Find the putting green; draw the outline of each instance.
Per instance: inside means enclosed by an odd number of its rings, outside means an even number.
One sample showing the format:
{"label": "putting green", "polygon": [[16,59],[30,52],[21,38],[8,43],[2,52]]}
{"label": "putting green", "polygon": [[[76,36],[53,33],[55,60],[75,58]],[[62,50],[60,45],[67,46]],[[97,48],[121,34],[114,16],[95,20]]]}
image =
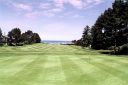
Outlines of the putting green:
{"label": "putting green", "polygon": [[0,47],[0,85],[128,85],[128,60],[127,56],[117,56],[107,55],[101,54],[96,51],[87,49],[83,49],[79,47],[75,46],[59,45],[39,44],[33,44],[35,45],[30,45],[19,47]]}

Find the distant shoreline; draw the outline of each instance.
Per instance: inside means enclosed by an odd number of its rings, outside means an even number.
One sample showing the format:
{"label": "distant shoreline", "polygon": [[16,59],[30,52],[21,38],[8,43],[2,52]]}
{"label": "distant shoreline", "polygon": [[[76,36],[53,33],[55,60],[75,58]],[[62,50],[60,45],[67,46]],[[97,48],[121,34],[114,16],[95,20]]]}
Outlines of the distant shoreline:
{"label": "distant shoreline", "polygon": [[71,44],[71,41],[67,41],[57,40],[43,40],[40,42],[50,44]]}

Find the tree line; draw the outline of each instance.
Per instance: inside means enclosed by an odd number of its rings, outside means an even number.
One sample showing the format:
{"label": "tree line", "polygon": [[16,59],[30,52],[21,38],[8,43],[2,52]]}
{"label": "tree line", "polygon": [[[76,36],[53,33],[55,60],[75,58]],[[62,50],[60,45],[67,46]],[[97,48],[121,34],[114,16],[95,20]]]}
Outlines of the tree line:
{"label": "tree line", "polygon": [[115,52],[113,53],[119,53],[123,50],[124,53],[128,53],[128,0],[115,0],[113,4],[112,3],[112,8],[109,8],[102,13],[98,18],[95,23],[92,27],[86,26],[83,33],[82,38],[78,40],[74,40],[73,43],[77,44],[75,45],[79,45],[85,47],[86,47],[90,46],[91,48],[99,50],[100,49],[111,49]]}
{"label": "tree line", "polygon": [[27,31],[23,33],[21,31],[19,28],[15,28],[10,31],[9,31],[7,35],[3,35],[1,28],[0,29],[0,46],[7,44],[9,46],[21,46],[25,44],[27,44],[40,43],[41,41],[41,39],[38,33],[35,33],[30,30]]}

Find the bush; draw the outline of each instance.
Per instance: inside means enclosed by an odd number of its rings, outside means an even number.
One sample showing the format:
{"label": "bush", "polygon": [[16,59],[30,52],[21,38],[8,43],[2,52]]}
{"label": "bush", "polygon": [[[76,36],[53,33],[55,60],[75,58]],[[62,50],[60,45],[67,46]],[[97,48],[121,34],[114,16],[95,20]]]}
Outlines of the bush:
{"label": "bush", "polygon": [[4,44],[5,43],[0,43],[0,46],[3,46]]}
{"label": "bush", "polygon": [[111,51],[111,54],[115,54],[118,55],[120,51],[120,47],[118,47],[112,46],[107,49]]}
{"label": "bush", "polygon": [[121,46],[119,53],[122,54],[128,54],[128,44],[125,44]]}
{"label": "bush", "polygon": [[112,46],[107,49],[109,50],[114,50],[114,48],[116,47]]}

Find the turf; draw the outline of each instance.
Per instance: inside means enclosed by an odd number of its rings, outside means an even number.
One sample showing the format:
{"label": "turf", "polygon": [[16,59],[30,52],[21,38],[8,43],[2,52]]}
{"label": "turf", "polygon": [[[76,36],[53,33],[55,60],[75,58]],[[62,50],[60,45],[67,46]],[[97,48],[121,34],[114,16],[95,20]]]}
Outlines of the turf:
{"label": "turf", "polygon": [[75,46],[59,45],[39,44],[35,44],[33,45],[28,45],[20,47],[0,47],[0,85],[128,85],[128,60],[127,56],[118,56],[101,54],[94,50],[87,49],[83,49],[80,47]]}

